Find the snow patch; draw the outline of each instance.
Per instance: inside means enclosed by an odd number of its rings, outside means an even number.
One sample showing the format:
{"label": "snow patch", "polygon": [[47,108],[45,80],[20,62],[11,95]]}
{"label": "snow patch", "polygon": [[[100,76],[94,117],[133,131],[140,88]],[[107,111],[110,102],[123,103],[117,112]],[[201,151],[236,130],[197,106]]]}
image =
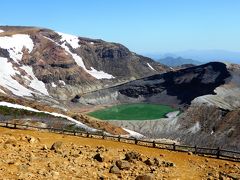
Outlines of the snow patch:
{"label": "snow patch", "polygon": [[7,94],[1,89],[0,89],[0,93]]}
{"label": "snow patch", "polygon": [[90,72],[89,70],[86,70],[87,72],[97,79],[111,79],[115,77],[110,74],[106,73],[102,71],[98,71],[92,67],[91,68]]}
{"label": "snow patch", "polygon": [[59,32],[57,32],[61,37],[61,42],[66,42],[71,45],[71,47],[75,49],[80,47],[79,43],[78,45],[79,40],[77,36],[67,34]]}
{"label": "snow patch", "polygon": [[51,86],[55,88],[56,87],[58,86],[53,82],[52,81]]}
{"label": "snow patch", "polygon": [[0,29],[0,33],[4,32],[5,31]]}
{"label": "snow patch", "polygon": [[60,84],[64,86],[67,84],[62,80],[59,80],[59,84]]}
{"label": "snow patch", "polygon": [[[12,92],[14,94],[18,96],[32,96],[32,95],[34,92],[29,89],[25,87],[16,80],[15,81],[14,76],[19,75],[21,75],[19,71],[17,71],[15,67],[13,67],[12,63],[7,61],[9,60],[6,58],[0,57],[0,64],[1,62],[0,71],[0,85],[5,88]],[[45,95],[48,95],[48,92],[45,86],[45,84],[37,79],[34,74],[31,67],[27,66],[23,66],[19,68],[23,70],[27,73],[27,76],[22,76],[22,80],[26,83],[26,82],[30,84],[27,84],[27,86],[32,88],[38,92],[39,92]]]}
{"label": "snow patch", "polygon": [[175,112],[170,112],[166,114],[166,117],[169,118],[176,118],[177,116],[180,112],[181,111],[173,111]]}
{"label": "snow patch", "polygon": [[151,69],[155,71],[155,70],[148,62],[147,64],[149,67]]}
{"label": "snow patch", "polygon": [[20,61],[22,58],[23,53],[22,52],[23,47],[27,48],[29,51],[30,52],[31,52],[34,46],[34,44],[32,40],[29,35],[23,34],[16,34],[16,35],[0,37],[0,47],[4,49],[7,49],[9,53],[10,57],[11,58],[16,62]]}
{"label": "snow patch", "polygon": [[0,64],[1,62],[0,71],[0,85],[5,88],[6,88],[12,92],[14,94],[18,96],[32,96],[32,91],[31,91],[20,84],[14,78],[13,80],[13,76],[17,74],[17,71],[13,68],[12,63],[8,62],[8,60],[9,59],[0,57]]}
{"label": "snow patch", "polygon": [[61,114],[53,112],[41,111],[38,110],[33,108],[17,104],[16,104],[5,102],[1,101],[3,102],[0,102],[0,106],[4,106],[13,108],[26,110],[34,112],[43,113],[51,115],[56,117],[60,117],[65,118],[72,122],[76,123],[76,125],[80,127],[85,129],[86,130],[94,132],[97,131],[97,130],[86,125],[68,116]]}
{"label": "snow patch", "polygon": [[94,42],[90,42],[91,45],[94,45]]}
{"label": "snow patch", "polygon": [[45,95],[49,96],[49,95],[44,83],[43,82],[38,80],[36,76],[34,75],[32,67],[28,66],[22,66],[21,69],[25,70],[25,72],[32,78],[27,77],[30,81],[30,82],[29,86],[34,89],[40,92]]}
{"label": "snow patch", "polygon": [[[65,49],[68,53],[72,55],[73,59],[74,59],[78,66],[82,67],[86,72],[97,79],[111,79],[115,77],[110,74],[106,73],[102,71],[98,71],[92,67],[91,66],[91,70],[89,70],[86,68],[82,59],[78,54],[74,53],[71,52],[69,48],[66,44],[66,42],[74,48],[76,49],[77,48],[81,46],[79,45],[78,44],[79,39],[75,36],[65,34],[61,33],[57,33],[62,36],[61,40],[62,44],[60,46]],[[45,37],[48,39],[50,38]]]}
{"label": "snow patch", "polygon": [[145,136],[137,132],[124,128],[121,129],[123,129],[127,132],[128,132],[130,137],[134,137],[135,138],[140,139],[144,137]]}
{"label": "snow patch", "polygon": [[196,133],[201,129],[199,121],[197,121],[189,130],[190,132],[195,134]]}

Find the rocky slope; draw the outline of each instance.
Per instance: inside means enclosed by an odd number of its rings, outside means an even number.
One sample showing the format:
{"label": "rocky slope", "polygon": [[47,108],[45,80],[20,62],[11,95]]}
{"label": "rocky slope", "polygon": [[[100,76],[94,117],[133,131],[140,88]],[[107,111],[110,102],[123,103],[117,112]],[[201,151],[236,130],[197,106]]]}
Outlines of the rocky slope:
{"label": "rocky slope", "polygon": [[236,162],[231,162],[193,155],[185,153],[173,152],[166,150],[155,149],[123,143],[109,141],[98,139],[91,139],[44,132],[24,130],[19,130],[0,128],[0,148],[1,152],[0,157],[0,178],[3,179],[84,179],[115,179],[140,180],[145,179],[149,180],[160,179],[222,179],[239,179],[240,165]]}
{"label": "rocky slope", "polygon": [[138,78],[154,74],[168,71],[170,69],[148,58],[136,54],[130,51],[121,44],[106,42],[102,40],[89,39],[57,32],[47,29],[31,27],[22,27],[0,26],[0,61],[2,64],[1,69],[0,92],[20,96],[25,96],[32,97],[32,93],[35,96],[49,96],[63,100],[70,99],[76,95],[86,92]]}
{"label": "rocky slope", "polygon": [[221,85],[225,84],[225,80],[231,77],[230,73],[227,69],[225,64],[216,62],[212,62],[204,65],[182,69],[163,74],[159,74],[151,76],[141,79],[130,82],[117,86],[89,93],[81,97],[80,102],[83,103],[91,103],[95,104],[102,103],[106,103],[103,101],[108,101],[114,103],[121,103],[137,101],[138,102],[152,102],[166,104],[173,106],[179,107],[183,107],[190,104],[192,100],[200,96],[211,94],[215,94],[214,90]]}
{"label": "rocky slope", "polygon": [[212,62],[204,65],[192,67],[159,75],[155,75],[130,82],[114,87],[90,93],[82,96],[79,102],[83,104],[105,104],[110,103],[114,104],[118,103],[147,102],[165,104],[181,109],[182,113],[177,117],[166,118],[156,121],[128,122],[119,121],[112,121],[112,123],[126,127],[139,132],[149,137],[158,138],[169,138],[186,144],[216,147],[239,150],[240,148],[240,134],[238,130],[240,126],[239,122],[240,92],[239,75],[240,69],[238,65],[233,65],[216,62]]}

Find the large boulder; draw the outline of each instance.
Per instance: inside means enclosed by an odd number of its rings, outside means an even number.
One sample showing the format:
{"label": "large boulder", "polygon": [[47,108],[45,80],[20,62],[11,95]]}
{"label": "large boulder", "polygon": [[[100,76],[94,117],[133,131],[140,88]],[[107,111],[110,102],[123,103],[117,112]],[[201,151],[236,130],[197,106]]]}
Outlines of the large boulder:
{"label": "large boulder", "polygon": [[117,162],[116,160],[116,165],[119,169],[124,170],[129,170],[131,166],[129,162],[127,161],[122,160],[118,160]]}

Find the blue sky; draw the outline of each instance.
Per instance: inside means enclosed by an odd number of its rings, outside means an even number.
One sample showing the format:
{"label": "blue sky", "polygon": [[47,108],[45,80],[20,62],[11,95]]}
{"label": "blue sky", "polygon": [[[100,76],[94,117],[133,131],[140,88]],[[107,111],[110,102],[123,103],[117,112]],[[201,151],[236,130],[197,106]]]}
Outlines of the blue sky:
{"label": "blue sky", "polygon": [[240,51],[240,0],[40,0],[15,0],[7,1],[1,1],[0,20],[0,25],[24,25],[46,27],[59,31],[86,37],[99,38],[109,41],[121,43],[125,45],[131,50],[140,53],[159,53],[180,51],[192,49],[200,50],[205,49],[221,49],[233,51]]}

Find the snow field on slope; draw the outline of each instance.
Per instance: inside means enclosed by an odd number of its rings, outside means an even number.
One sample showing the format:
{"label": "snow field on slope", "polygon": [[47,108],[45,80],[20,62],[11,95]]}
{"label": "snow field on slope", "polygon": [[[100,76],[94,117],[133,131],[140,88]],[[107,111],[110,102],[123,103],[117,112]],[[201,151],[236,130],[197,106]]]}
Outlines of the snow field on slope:
{"label": "snow field on slope", "polygon": [[8,62],[8,60],[9,59],[0,57],[1,66],[0,67],[0,85],[5,88],[9,90],[14,94],[18,96],[32,96],[32,91],[31,91],[23,86],[18,82],[14,79],[13,80],[13,76],[19,72],[14,69],[12,65],[12,63]]}
{"label": "snow field on slope", "polygon": [[[16,34],[16,35],[0,37],[0,47],[7,50],[9,53],[10,58],[14,60],[18,65],[21,60],[23,55],[22,50],[24,47],[28,49],[29,53],[33,50],[34,44],[32,40],[29,35],[23,34]],[[0,85],[8,89],[14,94],[18,96],[32,96],[33,91],[30,90],[23,86],[14,79],[13,76],[17,74],[20,75],[20,72],[16,70],[13,66],[6,58],[1,58],[0,56],[2,65],[1,68],[0,66],[1,70]],[[22,69],[26,72],[28,76],[23,76],[22,78],[29,81],[29,86],[30,87],[45,95],[49,95],[44,83],[43,82],[38,80],[34,74],[31,66],[20,66],[21,70]]]}
{"label": "snow field on slope", "polygon": [[0,104],[0,106],[4,106],[12,108],[21,109],[30,111],[35,112],[48,114],[56,117],[61,117],[66,119],[74,123],[76,123],[76,125],[88,131],[94,132],[97,131],[97,130],[86,125],[68,116],[61,114],[53,112],[41,111],[38,110],[33,108],[17,104],[15,104],[7,102],[1,101]]}
{"label": "snow field on slope", "polygon": [[92,67],[91,66],[91,70],[88,70],[85,66],[83,61],[81,57],[75,53],[72,53],[69,48],[66,44],[66,42],[75,49],[80,47],[80,45],[78,43],[79,41],[77,36],[69,35],[70,34],[59,33],[59,32],[57,33],[62,36],[61,41],[62,42],[61,47],[62,47],[70,54],[71,54],[78,66],[82,67],[86,72],[97,79],[111,79],[115,77],[110,74],[106,73],[103,71],[98,71]]}
{"label": "snow field on slope", "polygon": [[12,58],[17,64],[19,60],[20,61],[21,61],[23,53],[22,52],[23,47],[27,48],[29,51],[30,52],[31,52],[34,46],[34,44],[32,40],[29,35],[23,34],[16,34],[16,35],[0,37],[0,47],[4,49],[7,49],[9,53],[11,59]]}
{"label": "snow field on slope", "polygon": [[155,70],[148,62],[147,64],[151,70]]}
{"label": "snow field on slope", "polygon": [[143,138],[145,136],[137,132],[130,130],[126,128],[121,128],[123,129],[130,134],[127,136],[133,137],[139,139]]}
{"label": "snow field on slope", "polygon": [[31,79],[27,77],[28,78],[30,82],[29,86],[34,89],[40,92],[45,95],[49,96],[49,95],[44,83],[43,82],[38,80],[36,76],[34,75],[32,67],[28,66],[22,66],[21,69],[25,70],[25,71],[31,78]]}

